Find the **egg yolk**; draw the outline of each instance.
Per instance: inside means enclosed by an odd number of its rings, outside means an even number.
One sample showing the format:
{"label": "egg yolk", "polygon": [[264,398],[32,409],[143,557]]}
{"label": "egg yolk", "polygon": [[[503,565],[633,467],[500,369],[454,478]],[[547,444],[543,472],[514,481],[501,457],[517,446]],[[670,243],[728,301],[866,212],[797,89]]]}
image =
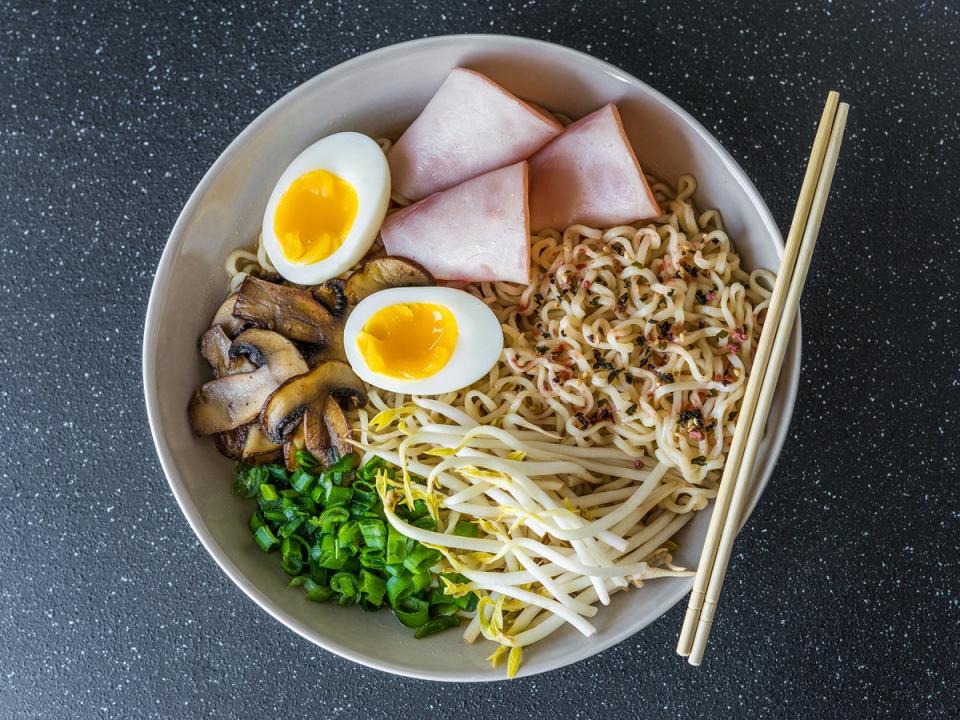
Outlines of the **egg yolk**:
{"label": "egg yolk", "polygon": [[421,379],[433,375],[446,365],[453,353],[457,343],[458,331],[455,316],[445,307],[430,303],[401,303],[382,308],[368,318],[357,338],[358,349],[372,371],[391,377],[403,379]]}
{"label": "egg yolk", "polygon": [[352,226],[357,213],[358,202],[355,188],[342,178],[326,170],[315,170],[302,175],[294,180],[283,194],[276,208],[274,218],[274,230],[284,254],[289,261],[301,264],[311,264],[329,257],[342,245]]}

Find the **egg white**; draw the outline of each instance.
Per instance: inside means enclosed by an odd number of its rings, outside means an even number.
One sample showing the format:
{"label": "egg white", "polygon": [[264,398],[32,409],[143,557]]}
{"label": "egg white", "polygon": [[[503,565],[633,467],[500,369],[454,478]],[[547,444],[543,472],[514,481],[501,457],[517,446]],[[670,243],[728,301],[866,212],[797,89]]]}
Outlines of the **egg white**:
{"label": "egg white", "polygon": [[[492,310],[479,299],[461,290],[442,287],[407,287],[379,291],[362,300],[348,317],[344,330],[344,347],[348,361],[356,374],[367,383],[388,391],[419,395],[436,395],[454,391],[472,384],[487,374],[500,357],[504,342],[502,328]],[[438,371],[429,377],[409,380],[389,376],[373,371],[367,364],[357,345],[357,338],[369,318],[380,309],[400,303],[432,303],[446,308],[456,319],[458,337],[454,351],[447,363]]]}
{"label": "egg white", "polygon": [[[376,238],[388,208],[391,189],[390,171],[385,155],[376,142],[368,136],[354,132],[343,132],[325,137],[303,150],[290,164],[279,178],[270,197],[264,214],[262,228],[262,241],[271,262],[283,278],[291,282],[306,285],[318,284],[339,275],[352,267],[365,255]],[[356,216],[344,241],[334,253],[320,261],[308,264],[293,263],[286,258],[274,229],[275,211],[282,197],[293,181],[305,174],[317,170],[325,170],[338,176],[355,188],[358,203]]]}

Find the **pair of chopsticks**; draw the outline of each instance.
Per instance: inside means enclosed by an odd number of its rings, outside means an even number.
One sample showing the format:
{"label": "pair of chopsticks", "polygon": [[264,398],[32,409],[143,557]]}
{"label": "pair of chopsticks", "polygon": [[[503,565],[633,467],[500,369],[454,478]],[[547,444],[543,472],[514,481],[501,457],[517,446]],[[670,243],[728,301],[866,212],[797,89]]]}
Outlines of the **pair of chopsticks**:
{"label": "pair of chopsticks", "polygon": [[812,256],[839,153],[849,105],[839,102],[839,93],[830,91],[815,139],[788,237],[784,256],[778,273],[727,459],[677,647],[678,654],[688,657],[689,664],[701,665],[736,535],[746,506],[754,462],[762,439],[767,418]]}

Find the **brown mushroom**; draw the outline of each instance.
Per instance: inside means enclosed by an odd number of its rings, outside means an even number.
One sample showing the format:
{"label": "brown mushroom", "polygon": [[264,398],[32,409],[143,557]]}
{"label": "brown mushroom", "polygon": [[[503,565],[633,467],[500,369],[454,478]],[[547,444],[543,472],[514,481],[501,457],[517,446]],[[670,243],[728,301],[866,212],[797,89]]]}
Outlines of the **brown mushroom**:
{"label": "brown mushroom", "polygon": [[216,312],[211,324],[211,328],[219,326],[229,338],[233,338],[249,326],[250,324],[233,315],[236,301],[238,296],[237,293],[233,293],[223,302]]}
{"label": "brown mushroom", "polygon": [[279,333],[292,340],[326,345],[334,335],[340,331],[333,315],[307,291],[265,281],[249,275],[240,287],[233,311],[234,316]]}
{"label": "brown mushroom", "polygon": [[360,270],[348,279],[345,286],[345,294],[350,303],[357,304],[366,297],[380,290],[397,287],[424,286],[436,284],[432,275],[424,268],[412,260],[398,257],[381,257],[366,261]]}
{"label": "brown mushroom", "polygon": [[285,436],[294,431],[309,406],[317,404],[321,406],[329,394],[356,407],[366,402],[366,392],[363,384],[347,363],[332,360],[324,363],[299,376],[290,378],[274,391],[263,404],[260,414],[260,424],[268,438],[274,442],[282,442]]}
{"label": "brown mushroom", "polygon": [[308,368],[301,354],[291,341],[272,331],[255,328],[244,331],[231,343],[229,357],[246,357],[258,368],[254,371],[227,375],[205,383],[195,393],[190,402],[188,410],[194,432],[202,436],[235,429],[256,419],[267,398],[282,383],[292,377],[306,372]]}
{"label": "brown mushroom", "polygon": [[269,441],[263,433],[258,424],[254,422],[229,431],[218,433],[214,439],[218,450],[227,457],[253,465],[272,462],[279,458],[282,447]]}
{"label": "brown mushroom", "polygon": [[353,451],[353,447],[348,441],[350,434],[350,427],[345,415],[337,401],[333,397],[328,396],[323,408],[323,419],[326,426],[330,444],[336,452],[336,457],[333,461]]}
{"label": "brown mushroom", "polygon": [[348,302],[345,292],[345,286],[342,280],[335,279],[326,282],[313,288],[311,292],[314,298],[326,308],[332,316],[338,319],[343,318],[348,308]]}
{"label": "brown mushroom", "polygon": [[200,338],[200,353],[208,362],[215,378],[231,375],[243,372],[253,372],[257,367],[245,357],[235,357],[231,358],[229,353],[232,342],[220,324],[215,324]]}
{"label": "brown mushroom", "polygon": [[298,463],[296,456],[296,452],[305,448],[305,438],[304,423],[300,422],[295,429],[285,440],[282,446],[283,459],[287,470],[291,472],[297,469]]}

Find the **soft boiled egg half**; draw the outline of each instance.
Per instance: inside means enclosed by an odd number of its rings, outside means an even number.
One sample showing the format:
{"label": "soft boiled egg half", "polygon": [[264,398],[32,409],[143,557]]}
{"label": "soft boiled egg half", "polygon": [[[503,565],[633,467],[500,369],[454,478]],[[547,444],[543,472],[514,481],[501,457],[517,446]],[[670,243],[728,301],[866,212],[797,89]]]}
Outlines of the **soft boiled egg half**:
{"label": "soft boiled egg half", "polygon": [[388,391],[420,395],[438,395],[463,388],[482,378],[498,360],[504,344],[501,325],[491,309],[479,299],[461,290],[442,287],[406,287],[379,291],[362,300],[348,317],[344,330],[344,345],[348,361],[356,374],[367,383]]}
{"label": "soft boiled egg half", "polygon": [[262,241],[271,262],[285,279],[294,283],[307,285],[321,283],[348,270],[364,256],[376,238],[387,210],[391,188],[389,167],[385,156],[378,144],[368,136],[353,132],[344,132],[325,137],[307,148],[293,160],[278,180],[266,206],[262,228]]}

